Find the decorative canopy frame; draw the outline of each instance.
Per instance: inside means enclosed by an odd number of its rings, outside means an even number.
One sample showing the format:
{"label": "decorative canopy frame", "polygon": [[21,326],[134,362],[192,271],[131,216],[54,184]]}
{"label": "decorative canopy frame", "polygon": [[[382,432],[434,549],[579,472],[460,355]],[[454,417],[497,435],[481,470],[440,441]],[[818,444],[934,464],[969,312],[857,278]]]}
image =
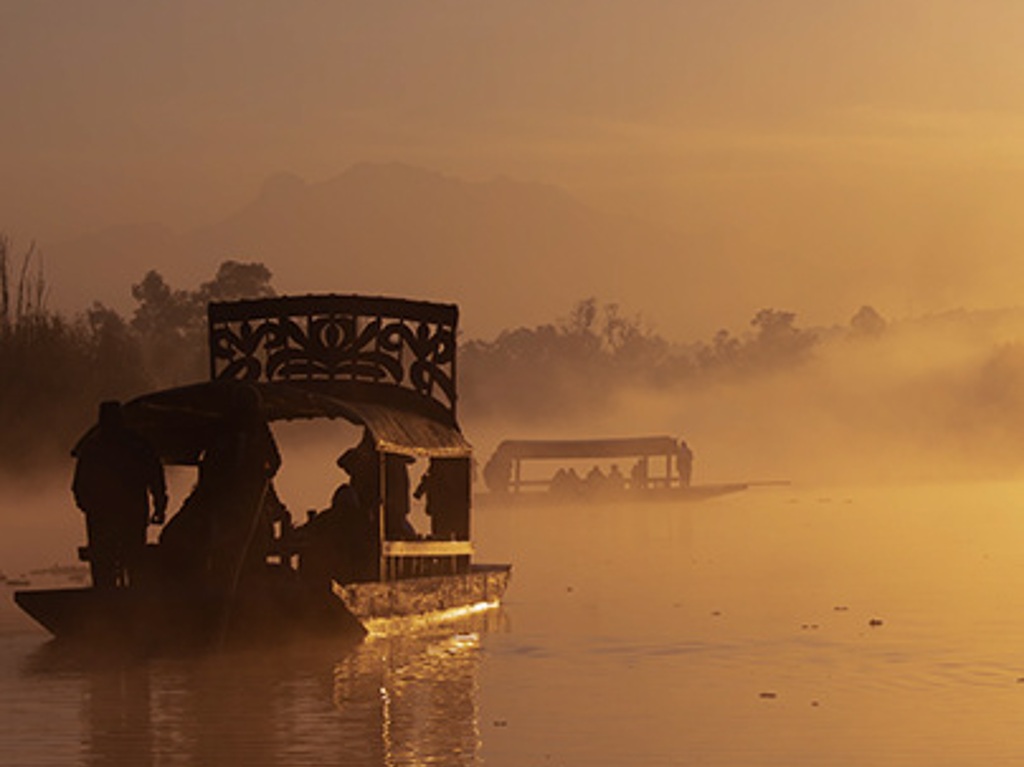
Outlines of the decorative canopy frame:
{"label": "decorative canopy frame", "polygon": [[421,410],[454,423],[456,412],[456,358],[458,306],[383,297],[329,294],[284,297],[210,304],[208,308],[210,379],[252,382],[309,384],[352,399],[418,406]]}

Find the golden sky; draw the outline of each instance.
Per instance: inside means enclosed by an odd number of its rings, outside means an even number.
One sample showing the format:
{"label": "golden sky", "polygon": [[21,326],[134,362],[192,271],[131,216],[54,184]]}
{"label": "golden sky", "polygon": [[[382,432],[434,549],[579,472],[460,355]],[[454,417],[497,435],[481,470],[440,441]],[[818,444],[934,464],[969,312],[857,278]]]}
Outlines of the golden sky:
{"label": "golden sky", "polygon": [[[405,161],[471,180],[502,176],[557,185],[599,208],[648,217],[685,231],[702,253],[742,252],[763,279],[800,284],[802,271],[828,271],[837,282],[885,266],[889,290],[865,290],[865,300],[896,314],[965,305],[1014,303],[1024,264],[1017,251],[1023,228],[1018,209],[1024,187],[1024,4],[1016,0],[844,0],[632,0],[452,0],[367,2],[136,0],[0,0],[0,197],[0,227],[21,240],[67,237],[116,223],[159,221],[182,230],[219,219],[251,199],[269,174],[284,170],[320,182],[363,160]],[[797,309],[818,322],[847,320],[855,306],[832,318],[820,278]]]}

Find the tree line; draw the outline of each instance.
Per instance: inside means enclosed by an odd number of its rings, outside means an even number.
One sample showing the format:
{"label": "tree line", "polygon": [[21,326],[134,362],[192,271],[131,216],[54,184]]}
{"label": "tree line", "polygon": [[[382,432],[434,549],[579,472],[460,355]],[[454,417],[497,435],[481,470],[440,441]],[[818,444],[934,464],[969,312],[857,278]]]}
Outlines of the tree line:
{"label": "tree line", "polygon": [[[211,279],[193,290],[174,288],[156,271],[149,271],[130,289],[135,306],[128,317],[98,302],[71,318],[46,308],[47,286],[33,245],[17,256],[8,237],[0,235],[0,425],[0,470],[17,471],[65,460],[75,439],[94,421],[97,403],[105,399],[128,399],[144,392],[203,380],[208,376],[206,349],[206,306],[208,302],[274,296],[271,271],[262,264],[224,261]],[[607,402],[622,387],[696,386],[747,379],[798,366],[810,359],[821,341],[819,332],[798,328],[795,313],[765,308],[754,315],[748,331],[736,336],[723,329],[708,341],[675,345],[646,326],[642,316],[624,314],[618,305],[587,298],[576,303],[564,319],[534,327],[505,330],[492,340],[460,340],[460,407],[463,420],[493,416],[531,421],[577,415]],[[867,306],[851,322],[851,332],[869,334],[884,331],[885,321]]]}
{"label": "tree line", "polygon": [[34,244],[17,254],[10,238],[0,233],[0,473],[20,473],[65,461],[74,442],[95,419],[98,402],[108,399],[125,400],[151,390],[203,380],[207,374],[205,317],[207,302],[273,295],[270,270],[260,264],[224,261],[212,279],[193,290],[172,289],[158,272],[150,271],[131,289],[135,306],[130,318],[98,302],[72,318],[46,308],[48,288]]}
{"label": "tree line", "polygon": [[479,415],[513,417],[525,421],[564,416],[573,417],[606,404],[623,387],[657,389],[740,381],[801,365],[812,357],[820,341],[818,332],[797,327],[796,313],[764,308],[754,315],[748,332],[738,335],[720,329],[710,341],[675,345],[647,327],[640,315],[625,316],[616,303],[600,305],[593,297],[578,302],[566,318],[554,323],[503,331],[493,341],[471,340],[463,343],[460,352],[463,411]]}

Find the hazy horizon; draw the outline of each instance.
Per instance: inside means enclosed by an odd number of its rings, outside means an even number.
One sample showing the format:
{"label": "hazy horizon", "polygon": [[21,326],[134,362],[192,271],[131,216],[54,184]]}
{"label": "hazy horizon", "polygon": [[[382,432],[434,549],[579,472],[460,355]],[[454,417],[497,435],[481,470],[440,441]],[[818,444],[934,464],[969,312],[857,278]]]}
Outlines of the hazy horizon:
{"label": "hazy horizon", "polygon": [[[193,290],[226,258],[267,263],[279,292],[365,292],[457,302],[466,338],[490,338],[502,329],[559,321],[582,298],[617,304],[671,342],[708,342],[719,327],[740,335],[762,307],[794,312],[799,328],[846,326],[861,305],[871,305],[891,322],[945,312],[1020,306],[1017,283],[1024,266],[1016,251],[1024,229],[1014,208],[1024,186],[1024,154],[1017,130],[1024,122],[1024,70],[1017,66],[1024,7],[1007,0],[968,5],[948,0],[925,4],[868,0],[831,6],[805,0],[663,3],[584,2],[485,4],[446,0],[425,4],[219,3],[136,4],[121,0],[62,5],[0,0],[0,81],[10,119],[0,122],[0,228],[21,248],[37,240],[56,296],[69,283],[86,303],[115,291],[126,305],[131,284],[156,267],[174,288]],[[887,356],[820,366],[787,389],[721,390],[658,406],[686,432],[694,419],[710,424],[706,441],[749,443],[741,465],[777,471],[757,445],[781,430],[794,434],[789,460],[822,450],[813,437],[827,435],[841,455],[866,425],[848,417],[851,397],[872,416],[867,398],[847,388],[860,380],[925,421],[933,415],[876,366],[945,401],[933,405],[940,414],[957,412],[959,396],[976,396],[964,381],[980,376],[997,341],[985,333],[943,348],[938,330],[925,346],[891,346]],[[974,424],[931,424],[912,446],[882,436],[902,423],[895,409],[856,438],[909,460],[938,433],[953,443]],[[122,239],[108,261],[101,236],[74,267],[59,262],[61,244],[114,226],[166,226],[162,250],[148,237]],[[658,424],[643,396],[617,410],[621,422]],[[761,409],[764,401],[803,412],[800,428]],[[406,177],[384,179],[352,169],[411,168]],[[945,370],[949,348],[969,349]],[[1016,381],[1012,363],[999,380]],[[1016,327],[998,343],[1016,341]]]}
{"label": "hazy horizon", "polygon": [[[54,243],[114,225],[156,222],[182,233],[216,223],[247,205],[275,172],[293,173],[312,184],[328,181],[359,162],[405,162],[473,183],[498,178],[552,185],[599,210],[643,218],[678,235],[690,259],[728,264],[735,274],[763,288],[763,305],[783,305],[814,325],[846,321],[857,307],[829,293],[863,285],[862,299],[889,317],[1017,304],[1015,282],[1024,268],[1015,251],[1023,229],[1014,213],[1024,164],[1018,136],[1024,113],[1018,40],[1024,9],[1012,2],[847,3],[834,7],[812,2],[638,3],[589,2],[484,4],[450,1],[406,5],[201,3],[145,4],[108,0],[87,5],[0,2],[4,66],[0,70],[9,118],[0,126],[1,228],[20,242]],[[617,274],[610,268],[599,297],[655,317],[671,315],[671,296],[652,297],[650,308],[617,295]],[[448,277],[468,290],[476,276],[464,270]],[[758,295],[728,316],[742,318],[756,311]],[[565,306],[584,296],[568,283],[561,287]],[[519,322],[506,314],[487,320],[493,326]],[[489,253],[479,253],[478,274],[486,274]],[[707,287],[727,301],[727,283]],[[653,296],[666,274],[648,277]]]}
{"label": "hazy horizon", "polygon": [[[0,584],[8,593],[0,618],[0,763],[213,763],[620,764],[1002,764],[1021,760],[1021,498],[1024,488],[1024,216],[1024,3],[1019,0],[518,0],[514,2],[302,0],[0,0],[0,246],[0,374]],[[71,489],[75,446],[95,423],[97,403],[163,391],[128,408],[129,421],[163,450],[169,490],[164,541],[131,565],[129,590],[32,596],[51,628],[125,626],[124,652],[66,654],[11,598],[19,590],[89,582],[75,554],[83,543],[101,560],[105,514],[90,516],[91,539]],[[214,449],[249,398],[202,387],[211,367],[229,374],[309,380],[260,390],[270,423],[282,459],[272,489],[298,524],[328,506],[346,477],[336,460],[370,429],[379,449],[416,452],[409,484],[467,440],[478,471],[467,528],[461,469],[435,470],[426,499],[410,499],[414,532],[451,542],[380,544],[406,491],[382,471],[380,500],[341,493],[333,515],[270,543],[268,458],[241,433],[237,455],[207,462],[211,491],[194,493],[198,468],[174,463]],[[557,460],[523,472],[539,503],[505,503],[483,483],[485,465],[502,440],[643,437],[685,439],[693,453],[691,490],[646,492],[546,502]],[[448,607],[451,595],[470,596],[471,562],[512,565],[501,608],[452,622],[408,620],[355,646],[328,635],[307,645],[293,627],[333,624],[342,580],[374,606]],[[205,302],[272,293],[371,294],[459,305],[458,339],[452,344],[447,310],[417,319],[370,302],[355,321],[339,306],[223,323],[211,353],[203,326]],[[148,654],[206,626],[223,641],[242,624],[284,640],[274,651]],[[355,585],[361,560],[379,556],[380,583]],[[492,575],[469,601],[494,601]],[[600,458],[567,462],[589,473]],[[264,479],[234,476],[244,463]],[[31,242],[40,259],[22,267]]]}

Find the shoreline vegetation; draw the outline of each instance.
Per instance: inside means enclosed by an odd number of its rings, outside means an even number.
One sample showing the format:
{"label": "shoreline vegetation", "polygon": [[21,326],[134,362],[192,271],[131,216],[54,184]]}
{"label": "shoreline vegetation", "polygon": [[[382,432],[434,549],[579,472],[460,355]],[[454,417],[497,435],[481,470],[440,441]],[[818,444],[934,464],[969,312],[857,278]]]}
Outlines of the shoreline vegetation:
{"label": "shoreline vegetation", "polygon": [[[1024,457],[1018,434],[1024,419],[1024,345],[1015,339],[1024,335],[1024,309],[962,311],[892,322],[870,306],[862,306],[844,326],[810,329],[798,327],[796,313],[766,307],[756,312],[744,332],[718,331],[710,340],[674,342],[649,327],[641,314],[627,314],[616,304],[585,297],[572,306],[566,317],[542,325],[504,330],[492,339],[460,339],[460,409],[463,421],[516,423],[525,428],[583,421],[592,413],[613,408],[623,395],[707,399],[708,392],[748,390],[766,398],[764,408],[791,407],[796,414],[809,403],[834,410],[859,426],[913,434],[924,444],[948,439],[958,453],[1001,456],[997,461],[1008,472]],[[211,280],[193,289],[173,288],[154,270],[130,287],[135,309],[128,317],[98,302],[71,318],[46,307],[47,288],[40,258],[33,243],[17,253],[10,238],[0,232],[0,425],[0,475],[23,476],[64,466],[76,438],[93,422],[98,401],[130,398],[146,392],[206,379],[205,306],[210,301],[273,296],[272,273],[263,264],[224,260]]]}

